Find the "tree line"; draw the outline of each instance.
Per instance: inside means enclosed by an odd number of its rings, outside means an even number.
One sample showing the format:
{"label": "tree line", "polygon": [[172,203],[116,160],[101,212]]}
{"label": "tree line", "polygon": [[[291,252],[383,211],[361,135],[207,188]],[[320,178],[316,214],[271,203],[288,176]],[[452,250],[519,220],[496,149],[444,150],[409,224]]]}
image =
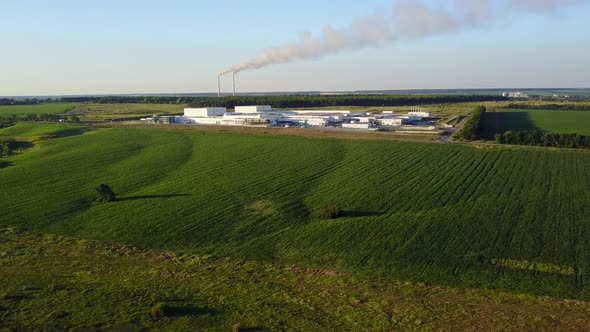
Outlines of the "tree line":
{"label": "tree line", "polygon": [[577,134],[570,134],[550,133],[537,130],[532,131],[508,131],[502,134],[497,134],[495,137],[497,143],[502,144],[518,145],[537,146],[547,147],[568,148],[590,148],[590,137]]}
{"label": "tree line", "polygon": [[34,98],[18,99],[0,98],[0,106],[13,105],[29,105],[45,103],[54,102],[59,100],[59,98]]}
{"label": "tree line", "polygon": [[556,104],[544,104],[540,105],[536,104],[516,103],[511,103],[502,108],[509,109],[536,110],[540,109],[547,110],[573,111],[590,111],[590,104],[584,103],[578,103]]}
{"label": "tree line", "polygon": [[277,108],[295,108],[349,106],[397,106],[431,104],[492,101],[504,101],[509,99],[499,96],[455,95],[279,95],[275,96],[242,96],[210,97],[167,97],[147,96],[143,97],[125,96],[95,97],[67,97],[61,98],[61,102],[86,103],[135,103],[158,104],[186,104],[192,107],[220,107],[233,108],[240,105],[271,105]]}
{"label": "tree line", "polygon": [[478,106],[469,116],[469,117],[462,129],[457,132],[454,137],[460,140],[471,141],[480,138],[482,130],[482,122],[484,117],[487,110],[485,106]]}

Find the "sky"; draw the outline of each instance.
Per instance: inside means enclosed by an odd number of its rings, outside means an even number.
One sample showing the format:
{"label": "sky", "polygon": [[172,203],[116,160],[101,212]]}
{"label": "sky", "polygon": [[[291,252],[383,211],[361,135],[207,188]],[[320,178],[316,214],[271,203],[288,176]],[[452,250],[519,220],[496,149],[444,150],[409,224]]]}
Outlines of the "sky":
{"label": "sky", "polygon": [[[154,93],[207,93],[217,91],[217,74],[225,68],[256,57],[267,49],[284,45],[303,31],[318,35],[326,25],[336,28],[346,28],[358,15],[370,15],[378,9],[388,10],[396,0],[333,1],[311,0],[286,1],[260,0],[241,1],[235,0],[198,1],[168,0],[92,0],[82,1],[52,0],[3,0],[0,4],[0,96]],[[542,14],[521,13],[470,29],[422,38],[400,40],[383,45],[352,50],[313,59],[269,66],[261,69],[241,72],[236,76],[238,92],[383,90],[404,89],[590,87],[590,1],[582,1],[577,5]],[[222,88],[226,93],[231,91],[231,74],[222,79]],[[433,6],[442,0],[422,0]]]}

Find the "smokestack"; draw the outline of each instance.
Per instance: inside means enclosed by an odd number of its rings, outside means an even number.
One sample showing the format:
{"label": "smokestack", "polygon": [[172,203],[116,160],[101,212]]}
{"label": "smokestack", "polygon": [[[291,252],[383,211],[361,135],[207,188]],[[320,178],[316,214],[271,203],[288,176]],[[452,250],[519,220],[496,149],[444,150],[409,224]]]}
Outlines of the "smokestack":
{"label": "smokestack", "polygon": [[234,71],[232,75],[233,81],[233,95],[235,98],[236,94],[236,90],[235,77],[235,73]]}
{"label": "smokestack", "polygon": [[217,81],[218,85],[218,97],[221,97],[221,88],[220,77],[219,75],[217,79],[218,83]]}

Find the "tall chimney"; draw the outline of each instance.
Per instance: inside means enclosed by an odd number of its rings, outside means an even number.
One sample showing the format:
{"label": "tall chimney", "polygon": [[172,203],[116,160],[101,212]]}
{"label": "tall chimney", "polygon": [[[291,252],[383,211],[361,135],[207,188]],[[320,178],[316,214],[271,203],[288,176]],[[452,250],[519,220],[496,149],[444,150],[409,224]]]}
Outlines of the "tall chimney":
{"label": "tall chimney", "polygon": [[218,85],[218,97],[221,97],[221,88],[220,77],[219,75],[217,81]]}
{"label": "tall chimney", "polygon": [[236,96],[236,90],[235,77],[235,73],[234,71],[232,75],[233,79],[233,96]]}

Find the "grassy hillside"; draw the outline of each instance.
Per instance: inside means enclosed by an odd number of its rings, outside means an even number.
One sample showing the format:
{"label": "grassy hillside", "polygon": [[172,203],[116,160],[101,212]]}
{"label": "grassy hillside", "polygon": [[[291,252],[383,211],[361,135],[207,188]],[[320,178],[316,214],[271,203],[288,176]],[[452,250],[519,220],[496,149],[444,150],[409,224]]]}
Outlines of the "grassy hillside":
{"label": "grassy hillside", "polygon": [[177,104],[105,104],[89,103],[78,105],[75,109],[77,114],[82,121],[100,121],[127,118],[135,118],[145,116],[151,116],[155,114],[160,115],[166,115],[183,114],[183,110],[187,105]]}
{"label": "grassy hillside", "polygon": [[[0,217],[0,224],[84,238],[235,258],[312,266],[440,284],[493,288],[528,293],[590,299],[590,287],[582,281],[590,275],[590,154],[586,152],[507,148],[479,149],[472,146],[382,141],[364,141],[190,131],[120,128],[106,128],[74,136],[42,141],[35,150],[8,159],[11,165],[0,170],[0,200],[6,207]],[[93,204],[95,187],[101,183],[109,183],[122,198],[117,203]],[[345,211],[345,217],[334,220],[318,220],[311,217],[316,209],[334,203]]]}
{"label": "grassy hillside", "polygon": [[[523,330],[546,331],[581,330],[589,325],[590,303],[513,295],[477,290],[459,290],[406,282],[388,282],[330,271],[281,266],[227,259],[216,260],[206,256],[194,256],[166,251],[145,250],[126,246],[106,245],[98,242],[26,233],[13,229],[0,228],[0,330],[136,331],[148,329],[174,331],[352,331],[432,330],[440,331],[481,330]],[[157,311],[159,304],[167,310]]]}
{"label": "grassy hillside", "polygon": [[73,108],[77,104],[71,103],[45,103],[47,104],[29,105],[22,105],[0,106],[0,116],[20,115],[35,114],[61,114]]}
{"label": "grassy hillside", "polygon": [[80,133],[89,128],[81,125],[63,124],[59,123],[45,124],[39,125],[41,124],[21,122],[9,127],[0,130],[0,135],[27,140],[38,140],[46,138],[52,138],[63,137],[82,134]]}
{"label": "grassy hillside", "polygon": [[565,111],[543,110],[502,110],[498,112],[491,112],[486,114],[484,124],[486,138],[493,139],[496,133],[503,133],[507,131],[528,131],[538,129],[544,131],[558,133],[575,133],[583,135],[590,135],[590,112],[584,111]]}

